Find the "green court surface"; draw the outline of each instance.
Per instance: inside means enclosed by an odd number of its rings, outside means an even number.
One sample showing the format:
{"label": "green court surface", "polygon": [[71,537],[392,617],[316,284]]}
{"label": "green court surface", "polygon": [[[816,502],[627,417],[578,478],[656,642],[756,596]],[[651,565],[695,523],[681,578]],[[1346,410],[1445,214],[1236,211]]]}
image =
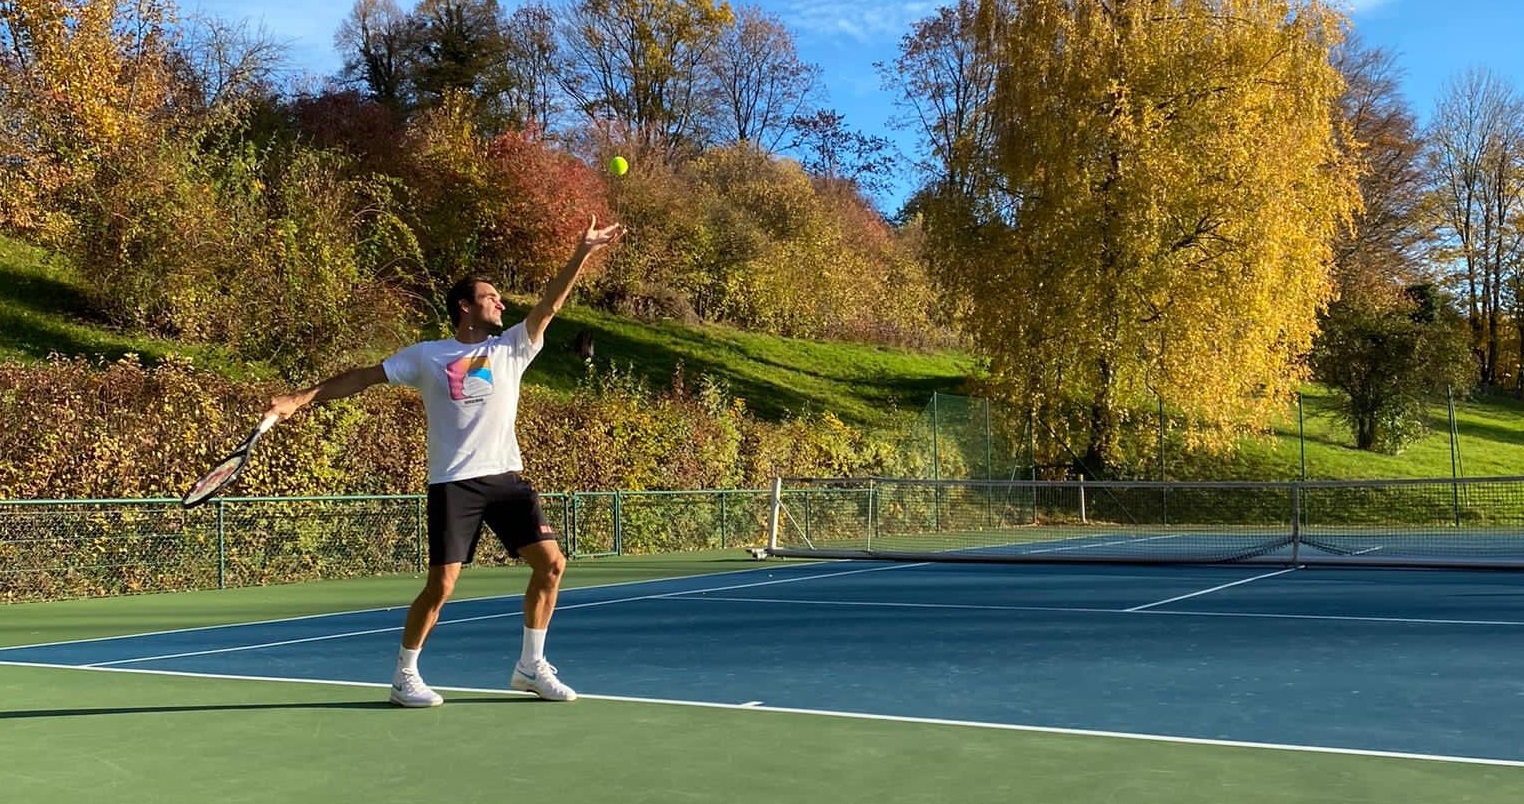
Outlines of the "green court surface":
{"label": "green court surface", "polygon": [[[262,681],[0,664],[0,801],[30,804],[61,802],[504,802],[874,802],[1123,802],[1267,804],[1271,802],[1455,803],[1519,801],[1524,768],[1424,760],[1027,731],[832,715],[588,698],[569,704],[549,704],[507,694],[457,692],[437,710],[401,710],[388,706],[381,686]],[[421,584],[416,575],[341,582],[11,606],[0,609],[0,647],[403,605]],[[752,568],[737,551],[676,556],[573,561],[566,585],[592,585]],[[520,592],[523,569],[468,569],[457,590],[458,599]],[[683,679],[675,679],[665,698],[682,699]]]}

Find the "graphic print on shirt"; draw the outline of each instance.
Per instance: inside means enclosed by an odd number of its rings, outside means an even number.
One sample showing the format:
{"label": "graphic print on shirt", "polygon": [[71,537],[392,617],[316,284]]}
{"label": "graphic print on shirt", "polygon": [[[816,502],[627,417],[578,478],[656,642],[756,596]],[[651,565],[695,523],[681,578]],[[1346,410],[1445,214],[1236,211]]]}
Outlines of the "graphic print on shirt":
{"label": "graphic print on shirt", "polygon": [[490,396],[494,391],[493,375],[488,356],[468,356],[448,364],[445,369],[449,384],[451,399],[455,401],[465,401]]}

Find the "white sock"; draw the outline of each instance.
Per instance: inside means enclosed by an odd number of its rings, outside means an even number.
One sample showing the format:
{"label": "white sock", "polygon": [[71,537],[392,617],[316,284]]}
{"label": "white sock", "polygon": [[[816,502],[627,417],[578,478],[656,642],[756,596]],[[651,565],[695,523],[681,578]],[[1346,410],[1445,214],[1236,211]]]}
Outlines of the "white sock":
{"label": "white sock", "polygon": [[519,665],[526,667],[532,667],[539,661],[544,659],[544,646],[548,629],[532,629],[526,626],[523,630],[523,644]]}
{"label": "white sock", "polygon": [[422,649],[411,649],[402,648],[399,653],[397,667],[398,672],[407,671],[417,672],[417,661]]}

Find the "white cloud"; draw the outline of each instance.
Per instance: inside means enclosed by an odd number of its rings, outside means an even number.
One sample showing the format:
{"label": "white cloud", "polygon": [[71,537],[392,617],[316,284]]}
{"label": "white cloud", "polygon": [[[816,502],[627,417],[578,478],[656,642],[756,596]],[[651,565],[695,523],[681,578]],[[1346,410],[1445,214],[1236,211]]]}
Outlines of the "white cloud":
{"label": "white cloud", "polygon": [[840,37],[864,44],[895,43],[908,32],[911,23],[927,17],[947,1],[914,0],[907,2],[852,2],[804,0],[782,0],[765,4],[764,8],[775,14],[796,34],[828,38]]}
{"label": "white cloud", "polygon": [[1338,4],[1343,6],[1345,11],[1353,15],[1369,13],[1385,6],[1391,5],[1397,0],[1343,0]]}

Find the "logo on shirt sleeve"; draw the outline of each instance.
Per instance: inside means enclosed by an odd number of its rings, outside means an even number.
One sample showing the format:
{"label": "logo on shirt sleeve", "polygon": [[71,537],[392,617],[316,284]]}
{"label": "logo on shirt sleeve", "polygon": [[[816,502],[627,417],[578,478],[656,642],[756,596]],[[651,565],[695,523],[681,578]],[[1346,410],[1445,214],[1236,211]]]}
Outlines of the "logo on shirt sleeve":
{"label": "logo on shirt sleeve", "polygon": [[468,356],[448,364],[445,369],[449,384],[451,399],[457,401],[469,400],[490,396],[494,389],[493,376],[488,356]]}

